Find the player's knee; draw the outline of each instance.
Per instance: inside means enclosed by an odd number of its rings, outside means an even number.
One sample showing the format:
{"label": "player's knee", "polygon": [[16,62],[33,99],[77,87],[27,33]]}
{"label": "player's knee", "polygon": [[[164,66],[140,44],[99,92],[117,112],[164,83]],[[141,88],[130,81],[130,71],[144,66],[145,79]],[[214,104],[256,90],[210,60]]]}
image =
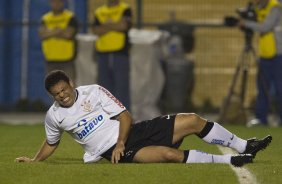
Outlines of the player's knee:
{"label": "player's knee", "polygon": [[206,120],[205,120],[198,115],[194,113],[180,113],[182,114],[178,114],[176,120],[174,134],[177,138],[175,138],[176,141],[178,137],[182,138],[188,135],[198,133],[202,130],[206,122]]}
{"label": "player's knee", "polygon": [[181,159],[181,154],[177,152],[178,151],[171,149],[169,149],[165,151],[163,155],[165,161],[166,160],[168,162],[180,162],[182,158]]}
{"label": "player's knee", "polygon": [[193,132],[197,132],[202,129],[203,125],[203,120],[200,116],[195,113],[187,113],[185,116],[185,120],[187,125],[189,129],[195,131]]}

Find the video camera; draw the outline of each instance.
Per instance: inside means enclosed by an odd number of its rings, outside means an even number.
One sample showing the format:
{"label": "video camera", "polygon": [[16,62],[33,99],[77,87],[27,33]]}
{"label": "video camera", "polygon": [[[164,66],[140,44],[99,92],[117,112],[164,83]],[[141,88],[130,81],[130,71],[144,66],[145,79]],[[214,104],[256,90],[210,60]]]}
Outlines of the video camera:
{"label": "video camera", "polygon": [[[237,9],[236,12],[240,17],[247,20],[256,21],[257,17],[256,15],[255,8],[254,4],[251,2],[249,2],[246,7],[240,8]],[[237,25],[239,21],[240,20],[236,17],[230,16],[226,16],[224,19],[224,25],[226,26],[233,27]],[[243,27],[240,29],[245,32],[246,43],[249,44],[251,43],[252,37],[254,32],[253,31],[253,30]]]}
{"label": "video camera", "polygon": [[[237,14],[242,18],[247,20],[256,21],[256,14],[255,9],[253,3],[249,2],[247,6],[242,8],[238,8],[236,11]],[[231,16],[227,16],[224,21],[224,25],[229,26],[231,27],[236,26],[237,22],[238,24],[239,19],[236,17]]]}

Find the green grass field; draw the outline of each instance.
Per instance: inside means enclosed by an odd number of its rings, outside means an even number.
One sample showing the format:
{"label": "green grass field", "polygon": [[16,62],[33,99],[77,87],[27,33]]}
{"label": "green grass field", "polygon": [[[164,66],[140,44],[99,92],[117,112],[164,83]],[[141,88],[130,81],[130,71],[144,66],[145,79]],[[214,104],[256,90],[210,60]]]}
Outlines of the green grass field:
{"label": "green grass field", "polygon": [[[15,163],[14,159],[19,156],[33,156],[41,145],[45,135],[44,129],[42,125],[26,126],[12,126],[0,124],[0,184],[32,184],[49,184],[67,184],[100,183],[98,184],[109,183],[113,184],[120,183],[147,184],[156,183],[169,183],[173,184],[202,183],[216,184],[225,183],[231,184],[238,183],[236,176],[229,165],[219,164],[122,164],[111,165],[108,161],[103,160],[95,164],[83,164],[82,158],[83,154],[83,150],[78,144],[73,141],[69,135],[65,134],[62,139],[61,144],[54,154],[46,162],[28,164],[26,163]],[[264,137],[267,133],[273,135],[273,141],[269,147],[264,151],[258,154],[253,164],[249,164],[244,167],[251,171],[257,178],[258,183],[268,184],[282,183],[282,160],[281,156],[282,148],[282,141],[281,128],[269,128],[259,127],[248,129],[242,126],[238,126],[226,125],[227,128],[243,138],[248,138],[251,136]],[[196,149],[213,153],[220,153],[217,147],[213,145],[209,145],[200,140],[195,136],[187,137],[182,145],[183,148]]]}

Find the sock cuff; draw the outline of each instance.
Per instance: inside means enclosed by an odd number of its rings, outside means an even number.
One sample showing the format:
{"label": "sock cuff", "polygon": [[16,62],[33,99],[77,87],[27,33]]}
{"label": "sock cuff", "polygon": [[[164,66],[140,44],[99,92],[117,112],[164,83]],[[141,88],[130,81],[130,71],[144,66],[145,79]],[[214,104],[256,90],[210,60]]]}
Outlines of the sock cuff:
{"label": "sock cuff", "polygon": [[201,139],[205,137],[210,131],[213,127],[214,126],[214,122],[208,121],[207,122],[205,126],[200,133],[197,134],[197,136],[201,138]]}
{"label": "sock cuff", "polygon": [[182,162],[185,163],[186,163],[187,160],[189,155],[189,150],[184,150],[184,157]]}

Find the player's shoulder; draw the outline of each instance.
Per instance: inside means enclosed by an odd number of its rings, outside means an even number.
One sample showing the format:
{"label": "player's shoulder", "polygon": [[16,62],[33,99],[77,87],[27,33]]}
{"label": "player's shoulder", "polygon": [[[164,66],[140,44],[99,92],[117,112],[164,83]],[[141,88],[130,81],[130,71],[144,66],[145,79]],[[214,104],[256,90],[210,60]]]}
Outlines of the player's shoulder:
{"label": "player's shoulder", "polygon": [[92,85],[88,85],[80,86],[76,88],[78,91],[78,92],[89,91],[98,90],[100,86],[96,84],[90,84]]}
{"label": "player's shoulder", "polygon": [[120,6],[126,9],[131,7],[130,6],[128,3],[124,2],[120,2]]}
{"label": "player's shoulder", "polygon": [[53,15],[53,12],[51,11],[47,12],[46,13],[42,15],[42,18],[43,20],[48,19]]}
{"label": "player's shoulder", "polygon": [[71,10],[67,9],[64,9],[63,13],[70,16],[74,16],[74,14]]}
{"label": "player's shoulder", "polygon": [[59,103],[55,101],[49,108],[47,111],[46,115],[49,116],[53,116],[55,114],[57,114],[55,113],[59,110],[60,106]]}
{"label": "player's shoulder", "polygon": [[92,94],[96,94],[99,93],[100,87],[102,87],[96,84],[91,84],[93,85],[86,85],[77,87],[76,89],[78,92],[79,96],[81,95],[83,96]]}
{"label": "player's shoulder", "polygon": [[96,9],[95,12],[97,14],[99,14],[107,10],[107,4],[106,6],[105,4],[101,6]]}

